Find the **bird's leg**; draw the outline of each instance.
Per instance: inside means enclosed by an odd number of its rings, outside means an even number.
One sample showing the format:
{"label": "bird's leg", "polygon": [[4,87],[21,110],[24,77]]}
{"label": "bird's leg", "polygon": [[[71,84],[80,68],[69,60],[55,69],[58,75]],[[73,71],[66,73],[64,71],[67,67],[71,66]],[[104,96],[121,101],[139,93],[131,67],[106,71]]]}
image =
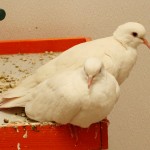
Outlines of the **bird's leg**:
{"label": "bird's leg", "polygon": [[94,138],[97,139],[99,131],[99,127],[97,127],[95,131],[95,135]]}
{"label": "bird's leg", "polygon": [[70,124],[69,123],[69,127],[72,139],[73,138],[75,138],[76,144],[78,141],[78,136],[77,127]]}
{"label": "bird's leg", "polygon": [[[94,138],[96,139],[98,135],[99,131],[99,125],[97,125],[95,131],[95,137]],[[107,127],[110,123],[109,120],[106,118],[102,120],[101,123],[107,124]],[[102,128],[102,127],[101,126],[101,128]]]}
{"label": "bird's leg", "polygon": [[107,124],[107,127],[110,123],[109,120],[105,118],[106,119],[104,119],[100,122]]}
{"label": "bird's leg", "polygon": [[98,135],[100,132],[100,128],[99,124],[96,124],[95,133],[94,138],[97,139]]}

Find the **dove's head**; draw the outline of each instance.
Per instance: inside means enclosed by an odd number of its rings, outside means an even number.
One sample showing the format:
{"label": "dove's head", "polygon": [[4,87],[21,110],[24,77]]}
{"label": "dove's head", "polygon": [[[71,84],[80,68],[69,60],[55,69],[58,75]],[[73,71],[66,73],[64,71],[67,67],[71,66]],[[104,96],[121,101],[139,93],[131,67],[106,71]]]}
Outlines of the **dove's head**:
{"label": "dove's head", "polygon": [[136,48],[138,45],[143,43],[144,44],[149,48],[150,48],[150,44],[148,42],[145,38],[146,31],[143,25],[140,24],[135,22],[130,22],[126,23],[122,25],[119,26],[115,31],[113,35],[115,38],[116,39],[124,45],[130,46],[131,47]]}
{"label": "dove's head", "polygon": [[88,83],[88,87],[89,89],[92,84],[93,80],[94,79],[100,75],[101,74],[102,74],[104,66],[103,65],[101,61],[99,61],[101,60],[95,57],[90,57],[92,58],[88,58],[85,62],[84,65],[84,69],[86,76],[87,74]]}

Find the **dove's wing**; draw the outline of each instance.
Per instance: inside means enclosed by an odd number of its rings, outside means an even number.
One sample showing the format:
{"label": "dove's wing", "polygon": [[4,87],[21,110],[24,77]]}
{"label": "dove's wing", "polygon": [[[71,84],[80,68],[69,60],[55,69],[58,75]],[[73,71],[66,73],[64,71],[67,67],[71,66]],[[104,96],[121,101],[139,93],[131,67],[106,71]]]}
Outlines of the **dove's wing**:
{"label": "dove's wing", "polygon": [[43,85],[42,85],[38,88],[36,90],[32,95],[34,99],[25,106],[25,110],[28,117],[35,120],[40,121],[54,121],[58,123],[64,124],[69,123],[76,114],[80,111],[81,107],[81,101],[83,96],[82,92],[79,92],[79,88],[83,88],[82,87],[87,89],[87,85],[85,88],[85,83],[82,82],[81,79],[76,76],[76,73],[70,74],[66,72],[65,74],[61,75],[56,78],[54,77],[55,80],[50,79],[50,80],[45,81]]}
{"label": "dove's wing", "polygon": [[[81,101],[84,95],[88,94],[88,90],[87,85],[84,81],[80,75],[81,70],[79,68],[78,71],[68,71],[58,75],[50,79],[44,81],[36,87],[33,89],[27,94],[21,97],[8,100],[4,101],[1,105],[0,108],[21,107],[25,107],[25,111],[28,117],[34,120],[41,121],[54,121],[58,123],[64,124],[69,123],[76,114],[80,111],[81,107]],[[81,88],[82,90],[79,89]]]}

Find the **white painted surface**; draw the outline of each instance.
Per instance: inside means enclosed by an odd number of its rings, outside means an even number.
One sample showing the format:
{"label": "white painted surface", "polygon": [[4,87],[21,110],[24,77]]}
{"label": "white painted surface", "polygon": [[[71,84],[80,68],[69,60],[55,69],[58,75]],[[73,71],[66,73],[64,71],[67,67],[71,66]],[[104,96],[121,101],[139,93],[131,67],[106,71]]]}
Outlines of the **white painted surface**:
{"label": "white painted surface", "polygon": [[[141,23],[147,28],[147,36],[150,40],[150,1],[146,0],[125,0],[127,1],[119,0],[72,0],[27,0],[12,0],[14,1],[6,0],[0,0],[0,7],[5,9],[7,14],[6,19],[0,22],[0,39],[3,40],[18,39],[41,38],[66,37],[86,36],[91,37],[94,39],[111,35],[115,28],[120,24],[130,21],[136,21]],[[150,100],[150,63],[150,54],[148,49],[143,46],[139,46],[139,54],[137,63],[127,81],[121,87],[122,93],[119,101],[115,108],[109,117],[111,122],[109,129],[109,144],[110,150],[149,150],[150,148]]]}

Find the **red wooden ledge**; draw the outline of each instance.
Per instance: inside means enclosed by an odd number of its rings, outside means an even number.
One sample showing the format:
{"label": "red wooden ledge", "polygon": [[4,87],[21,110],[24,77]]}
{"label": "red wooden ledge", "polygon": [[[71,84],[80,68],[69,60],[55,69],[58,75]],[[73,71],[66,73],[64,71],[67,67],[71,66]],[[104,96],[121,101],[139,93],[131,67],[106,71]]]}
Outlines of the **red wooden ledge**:
{"label": "red wooden ledge", "polygon": [[82,37],[80,38],[71,38],[53,39],[41,39],[33,40],[35,39],[29,40],[23,40],[5,41],[0,41],[0,54],[8,54],[25,53],[38,53],[42,52],[47,51],[61,52],[66,50],[71,47],[77,44],[85,42],[90,39],[86,38],[82,38]]}
{"label": "red wooden ledge", "polygon": [[[90,127],[87,129],[82,129],[78,127],[76,127],[78,136],[78,140],[77,141],[75,137],[72,137],[69,126],[68,125],[58,126],[54,126],[50,125],[42,126],[38,125],[33,130],[32,126],[19,126],[18,129],[11,127],[0,128],[0,149],[5,150],[16,150],[19,143],[21,150],[41,150],[39,149],[46,150],[99,150],[102,148],[101,145],[101,141],[102,141],[100,132],[101,128],[101,124],[97,123],[99,124],[94,124]],[[26,133],[28,137],[24,138],[24,136]]]}
{"label": "red wooden ledge", "polygon": [[[105,121],[100,123],[97,123],[92,125],[92,126],[87,129],[83,129],[78,127],[75,127],[77,131],[78,135],[78,140],[77,142],[75,138],[71,137],[70,130],[69,126],[67,125],[58,126],[48,125],[40,126],[42,125],[37,125],[37,126],[33,131],[32,125],[28,125],[18,126],[18,130],[17,130],[13,127],[12,126],[0,127],[0,150],[16,150],[17,146],[21,148],[21,150],[77,150],[101,150],[108,149],[108,131],[107,122]],[[85,42],[89,40],[89,38],[85,38],[81,37],[82,38],[75,38],[53,39],[46,39],[26,40],[4,41],[0,41],[0,54],[6,54],[27,53],[38,53],[48,51],[60,52],[64,51],[73,46],[77,44]],[[27,138],[23,138],[23,136],[27,131]]]}

